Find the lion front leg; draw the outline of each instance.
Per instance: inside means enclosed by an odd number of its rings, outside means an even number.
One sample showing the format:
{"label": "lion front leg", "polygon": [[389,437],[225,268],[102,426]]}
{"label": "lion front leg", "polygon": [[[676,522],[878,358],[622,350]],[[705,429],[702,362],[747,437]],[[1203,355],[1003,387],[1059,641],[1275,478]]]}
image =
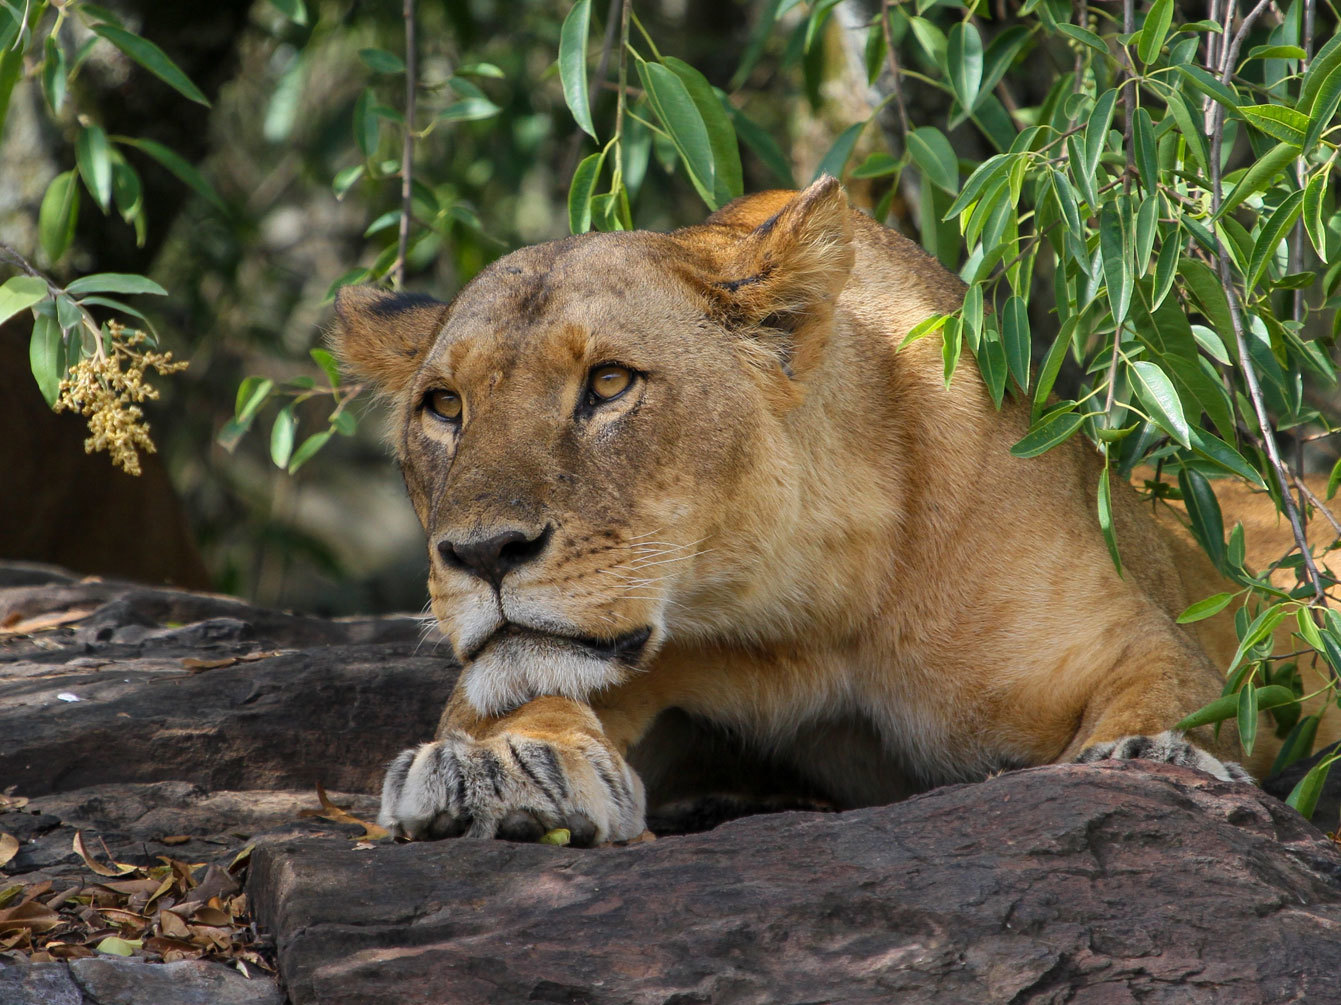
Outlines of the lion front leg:
{"label": "lion front leg", "polygon": [[1114,692],[1104,689],[1091,700],[1086,719],[1073,744],[1061,759],[1088,764],[1108,759],[1154,761],[1196,768],[1224,781],[1254,781],[1252,775],[1233,758],[1237,752],[1237,730],[1232,723],[1223,723],[1218,733],[1211,727],[1200,727],[1185,734],[1173,728],[1175,723],[1220,695],[1220,678],[1204,656],[1179,647],[1173,666],[1156,661],[1136,671],[1129,669],[1125,685]]}
{"label": "lion front leg", "polygon": [[606,736],[595,713],[585,704],[558,697],[537,698],[498,718],[479,718],[462,698],[453,695],[434,741],[402,752],[391,764],[384,779],[379,822],[395,834],[418,840],[458,836],[531,841],[556,828],[568,828],[573,844],[588,845],[634,838],[645,830],[645,797],[641,781]]}

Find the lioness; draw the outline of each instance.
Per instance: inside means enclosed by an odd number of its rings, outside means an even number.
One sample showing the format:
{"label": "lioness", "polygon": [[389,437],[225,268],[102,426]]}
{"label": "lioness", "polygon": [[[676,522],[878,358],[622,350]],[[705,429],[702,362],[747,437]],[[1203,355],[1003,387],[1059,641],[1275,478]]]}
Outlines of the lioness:
{"label": "lioness", "polygon": [[[699,225],[673,233],[594,233],[518,250],[487,267],[451,303],[357,286],[340,290],[336,344],[345,367],[389,395],[400,418],[397,453],[429,545],[432,612],[464,668],[433,741],[400,754],[386,772],[380,822],[407,837],[532,837],[565,825],[579,842],[630,839],[644,830],[643,772],[662,772],[676,752],[657,746],[653,721],[672,708],[720,726],[799,775],[838,806],[867,805],[1015,766],[1142,757],[1191,765],[1225,779],[1243,779],[1233,725],[1184,738],[1169,727],[1219,694],[1236,640],[1228,617],[1180,628],[1173,617],[1223,584],[1190,539],[1160,525],[1126,485],[1113,488],[1114,517],[1127,575],[1117,576],[1092,512],[1100,463],[1089,444],[1073,440],[1032,461],[1007,453],[1028,426],[1028,406],[1009,402],[998,413],[971,364],[946,389],[937,338],[895,349],[918,321],[962,306],[964,286],[907,240],[849,208],[839,183],[827,176],[800,193],[774,191],[735,201]],[[1248,770],[1260,773],[1272,755],[1263,743]]]}

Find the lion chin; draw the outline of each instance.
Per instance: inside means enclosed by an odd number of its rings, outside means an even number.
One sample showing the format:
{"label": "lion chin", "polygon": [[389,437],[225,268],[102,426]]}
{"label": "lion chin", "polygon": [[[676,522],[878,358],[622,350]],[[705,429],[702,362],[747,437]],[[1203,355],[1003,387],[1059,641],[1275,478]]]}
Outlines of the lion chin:
{"label": "lion chin", "polygon": [[639,628],[612,639],[563,635],[507,624],[483,641],[465,661],[459,685],[472,705],[484,715],[501,716],[535,698],[546,695],[558,695],[577,701],[585,701],[594,693],[624,682],[638,667],[647,650],[652,628]]}

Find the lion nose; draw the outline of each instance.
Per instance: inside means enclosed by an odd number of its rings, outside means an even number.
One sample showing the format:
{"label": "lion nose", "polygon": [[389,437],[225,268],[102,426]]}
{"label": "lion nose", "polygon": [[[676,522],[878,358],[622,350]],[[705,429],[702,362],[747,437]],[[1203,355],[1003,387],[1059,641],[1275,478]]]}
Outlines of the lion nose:
{"label": "lion nose", "polygon": [[487,581],[497,589],[508,572],[537,558],[546,548],[552,533],[552,527],[547,527],[533,537],[519,530],[509,530],[479,541],[453,541],[445,537],[438,542],[437,548],[446,564],[471,573]]}

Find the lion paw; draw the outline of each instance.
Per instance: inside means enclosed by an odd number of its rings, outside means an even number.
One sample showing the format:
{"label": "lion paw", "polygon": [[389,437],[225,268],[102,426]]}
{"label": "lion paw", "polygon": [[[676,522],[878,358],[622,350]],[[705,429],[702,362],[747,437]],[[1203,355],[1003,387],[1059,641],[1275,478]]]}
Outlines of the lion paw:
{"label": "lion paw", "polygon": [[460,836],[533,842],[553,828],[568,828],[573,845],[588,846],[614,840],[629,840],[644,831],[645,796],[638,776],[614,751],[593,738],[576,745],[550,743],[523,736],[503,734],[480,741],[458,732],[443,739],[403,751],[389,766],[383,785],[379,823],[396,835],[420,840]]}
{"label": "lion paw", "polygon": [[1091,763],[1106,759],[1137,759],[1164,762],[1198,769],[1224,781],[1243,781],[1254,783],[1252,776],[1237,762],[1223,761],[1187,741],[1182,733],[1170,730],[1153,736],[1143,735],[1131,735],[1112,741],[1095,744],[1083,750],[1077,759],[1078,763]]}

